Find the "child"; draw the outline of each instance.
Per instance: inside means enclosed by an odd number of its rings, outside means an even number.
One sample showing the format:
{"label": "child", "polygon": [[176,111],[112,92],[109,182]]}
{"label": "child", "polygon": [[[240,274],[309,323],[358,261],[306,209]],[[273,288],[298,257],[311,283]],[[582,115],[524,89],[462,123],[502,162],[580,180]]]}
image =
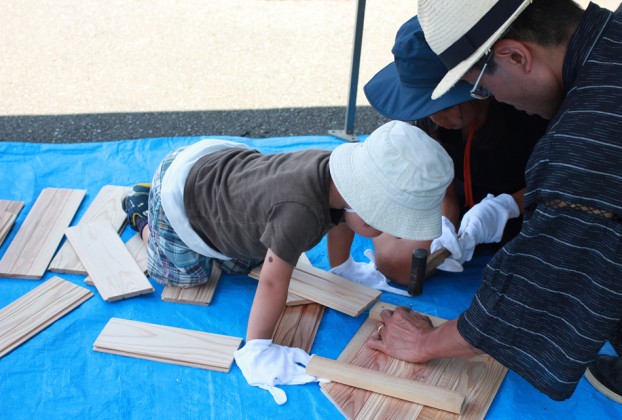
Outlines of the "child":
{"label": "child", "polygon": [[140,183],[123,203],[132,227],[141,232],[148,245],[148,269],[151,277],[161,283],[184,287],[195,286],[207,282],[214,261],[218,261],[226,272],[245,272],[264,262],[249,318],[245,346],[235,353],[235,360],[249,384],[269,390],[279,405],[287,401],[284,392],[273,385],[306,383],[319,380],[305,374],[299,363],[306,364],[310,356],[302,350],[272,344],[271,339],[275,325],[285,305],[289,283],[295,264],[302,253],[314,247],[328,231],[342,220],[355,232],[366,237],[374,237],[383,232],[406,239],[433,239],[441,234],[441,202],[448,184],[453,178],[453,163],[442,147],[419,129],[402,122],[392,121],[375,130],[364,143],[344,143],[332,151],[314,150],[266,155],[239,143],[210,139],[174,151],[165,158],[156,172],[151,186]]}

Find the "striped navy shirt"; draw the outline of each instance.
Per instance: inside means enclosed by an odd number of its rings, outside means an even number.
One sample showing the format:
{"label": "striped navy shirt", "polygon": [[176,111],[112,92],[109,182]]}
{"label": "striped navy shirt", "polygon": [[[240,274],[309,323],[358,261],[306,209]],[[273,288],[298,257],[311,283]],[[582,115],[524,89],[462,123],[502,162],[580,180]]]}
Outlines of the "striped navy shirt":
{"label": "striped navy shirt", "polygon": [[588,364],[593,360],[622,317],[622,139],[622,16],[590,3],[570,41],[563,68],[566,97],[544,136],[537,144],[526,168],[525,218],[521,233],[496,254],[484,271],[484,279],[469,309],[460,316],[457,329],[465,339],[523,377],[539,390],[556,400],[566,399],[573,393]]}

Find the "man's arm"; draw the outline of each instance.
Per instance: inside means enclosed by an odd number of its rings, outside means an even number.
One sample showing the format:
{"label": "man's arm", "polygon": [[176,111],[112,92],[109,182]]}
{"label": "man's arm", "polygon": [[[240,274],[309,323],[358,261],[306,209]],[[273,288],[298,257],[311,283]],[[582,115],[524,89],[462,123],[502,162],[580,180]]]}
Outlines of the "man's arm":
{"label": "man's arm", "polygon": [[448,321],[435,328],[428,317],[411,311],[407,308],[399,307],[395,311],[383,310],[381,314],[383,325],[380,329],[380,336],[377,332],[371,336],[367,343],[368,347],[381,351],[393,357],[410,362],[423,363],[436,358],[465,357],[482,354],[484,353],[473,347],[461,337],[457,329],[457,319]]}
{"label": "man's arm", "polygon": [[249,341],[255,339],[271,339],[273,334],[274,328],[285,306],[286,302],[289,284],[294,267],[279,257],[270,249],[268,248],[261,272],[258,285],[249,317],[246,340]]}

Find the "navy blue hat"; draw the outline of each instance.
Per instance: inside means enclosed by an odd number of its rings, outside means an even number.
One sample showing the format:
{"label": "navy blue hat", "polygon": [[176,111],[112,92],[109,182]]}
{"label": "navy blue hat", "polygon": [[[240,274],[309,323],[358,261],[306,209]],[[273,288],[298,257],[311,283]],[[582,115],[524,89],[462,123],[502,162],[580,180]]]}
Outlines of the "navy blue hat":
{"label": "navy blue hat", "polygon": [[395,120],[412,121],[422,119],[442,110],[474,99],[470,95],[471,85],[463,81],[458,82],[453,88],[436,100],[431,100],[431,94],[447,72],[447,69],[427,43],[416,15],[400,27],[396,36],[396,40],[392,50],[395,60],[380,71],[364,86],[364,91],[368,100],[374,109],[385,117]]}

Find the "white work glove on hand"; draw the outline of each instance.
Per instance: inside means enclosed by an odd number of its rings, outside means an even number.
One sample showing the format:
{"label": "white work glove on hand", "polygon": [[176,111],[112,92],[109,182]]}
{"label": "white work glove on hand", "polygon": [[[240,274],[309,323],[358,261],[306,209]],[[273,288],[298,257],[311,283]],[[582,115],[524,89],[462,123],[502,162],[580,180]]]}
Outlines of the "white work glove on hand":
{"label": "white work glove on hand", "polygon": [[375,263],[375,254],[371,249],[367,249],[364,254],[370,261],[369,263],[355,262],[351,256],[342,264],[329,270],[330,272],[352,281],[378,290],[390,292],[400,295],[409,296],[407,291],[393,287],[389,285],[385,276],[377,270]]}
{"label": "white work glove on hand", "polygon": [[502,238],[506,223],[510,218],[514,218],[520,215],[519,207],[512,196],[508,194],[502,194],[496,196],[489,194],[482,201],[474,206],[466,213],[462,219],[458,234],[460,237],[460,243],[465,261],[470,261],[473,255],[476,244],[499,242]]}
{"label": "white work glove on hand", "polygon": [[304,369],[311,356],[301,349],[273,344],[271,339],[256,339],[248,341],[244,347],[234,352],[234,358],[249,385],[258,387],[269,391],[277,404],[281,405],[288,401],[285,392],[274,385],[294,385],[320,381],[325,382],[326,380],[307,375]]}
{"label": "white work glove on hand", "polygon": [[430,252],[433,253],[442,248],[446,249],[451,253],[450,257],[446,258],[444,262],[439,265],[437,269],[449,272],[462,272],[463,268],[462,263],[464,262],[462,249],[460,246],[454,225],[449,219],[442,215],[442,231],[441,236],[433,240],[430,247]]}

